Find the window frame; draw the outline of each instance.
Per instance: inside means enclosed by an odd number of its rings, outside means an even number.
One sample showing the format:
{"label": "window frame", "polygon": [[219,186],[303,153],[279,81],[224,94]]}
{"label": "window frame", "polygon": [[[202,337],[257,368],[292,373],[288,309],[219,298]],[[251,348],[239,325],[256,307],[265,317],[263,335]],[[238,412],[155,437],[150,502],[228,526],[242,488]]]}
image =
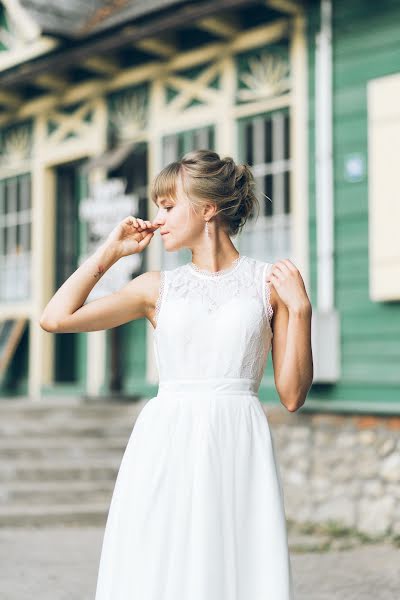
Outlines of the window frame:
{"label": "window frame", "polygon": [[30,277],[32,257],[32,178],[30,172],[25,172],[13,176],[0,179],[0,302],[29,299],[31,292],[31,281]]}

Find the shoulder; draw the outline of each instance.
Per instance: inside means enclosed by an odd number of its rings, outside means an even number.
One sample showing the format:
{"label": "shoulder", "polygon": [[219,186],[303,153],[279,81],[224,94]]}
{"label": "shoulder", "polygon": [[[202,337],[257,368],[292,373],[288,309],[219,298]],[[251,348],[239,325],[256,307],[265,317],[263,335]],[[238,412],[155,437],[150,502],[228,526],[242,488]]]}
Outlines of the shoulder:
{"label": "shoulder", "polygon": [[[269,287],[270,287],[270,303],[273,308],[275,313],[279,308],[287,308],[286,305],[276,290],[276,289],[272,282]],[[268,274],[266,278],[269,282],[269,276],[274,266],[279,264],[283,259],[279,259],[274,263],[267,263],[271,265],[267,272]],[[297,267],[292,262],[292,266],[298,271]],[[291,262],[290,259],[286,259],[286,260]]]}
{"label": "shoulder", "polygon": [[274,314],[277,312],[278,308],[284,304],[282,300],[276,291],[276,290],[273,284],[270,284],[270,303],[273,310]]}
{"label": "shoulder", "polygon": [[150,306],[155,306],[164,287],[167,280],[169,281],[177,272],[178,274],[183,267],[178,267],[173,269],[159,270],[153,270],[145,272],[134,279],[131,283],[135,282],[134,286],[136,292],[142,293],[145,300]]}
{"label": "shoulder", "polygon": [[275,263],[271,262],[264,262],[265,283],[266,283],[269,289],[269,303],[271,306],[274,314],[277,312],[278,308],[284,304],[282,300],[276,290],[274,286],[269,279],[269,275]]}
{"label": "shoulder", "polygon": [[140,297],[144,304],[152,306],[156,303],[161,285],[162,275],[162,271],[148,271],[134,277],[124,289],[124,292],[134,295],[136,299]]}
{"label": "shoulder", "polygon": [[269,274],[274,264],[274,263],[255,258],[246,256],[246,261],[251,270],[251,278],[256,281],[263,282],[264,290],[264,296],[272,308],[273,312],[277,309],[281,301],[273,285],[269,283]]}

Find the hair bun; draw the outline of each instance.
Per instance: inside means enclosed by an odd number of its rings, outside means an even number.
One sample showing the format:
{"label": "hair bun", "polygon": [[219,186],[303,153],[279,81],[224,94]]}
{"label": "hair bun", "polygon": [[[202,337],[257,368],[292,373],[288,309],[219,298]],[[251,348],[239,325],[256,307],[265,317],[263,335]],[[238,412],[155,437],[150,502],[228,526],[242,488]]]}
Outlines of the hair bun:
{"label": "hair bun", "polygon": [[234,158],[227,156],[229,157],[224,157],[221,162],[223,163],[225,171],[228,177],[232,176],[235,172],[236,168],[236,165],[233,159]]}
{"label": "hair bun", "polygon": [[245,165],[243,164],[237,164],[236,167],[235,172],[236,170],[236,180],[240,180],[245,174]]}
{"label": "hair bun", "polygon": [[248,186],[249,188],[254,186],[255,183],[253,174],[251,170],[248,165],[244,164],[237,164],[236,167],[236,185],[240,184]]}

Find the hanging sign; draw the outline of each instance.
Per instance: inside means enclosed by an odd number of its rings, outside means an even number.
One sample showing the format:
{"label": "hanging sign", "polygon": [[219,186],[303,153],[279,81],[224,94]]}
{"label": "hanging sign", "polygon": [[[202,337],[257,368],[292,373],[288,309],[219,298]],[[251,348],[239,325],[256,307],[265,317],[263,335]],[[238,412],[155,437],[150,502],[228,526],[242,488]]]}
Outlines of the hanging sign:
{"label": "hanging sign", "polygon": [[[86,249],[79,259],[79,264],[83,263],[101,244],[105,242],[109,234],[118,223],[131,214],[137,214],[138,208],[138,197],[133,194],[126,194],[126,180],[117,178],[97,182],[92,186],[90,196],[80,202],[79,211],[80,220],[87,223]],[[142,262],[142,257],[140,253],[123,257],[103,274],[87,298],[86,302],[108,295],[118,290],[129,282],[134,274],[139,272]]]}

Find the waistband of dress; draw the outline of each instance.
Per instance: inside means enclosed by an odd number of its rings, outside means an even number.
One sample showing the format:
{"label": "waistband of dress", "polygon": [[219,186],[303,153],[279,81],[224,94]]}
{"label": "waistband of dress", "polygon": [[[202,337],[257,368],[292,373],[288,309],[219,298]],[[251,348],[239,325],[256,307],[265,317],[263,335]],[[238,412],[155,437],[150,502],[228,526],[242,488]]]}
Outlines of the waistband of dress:
{"label": "waistband of dress", "polygon": [[212,393],[219,394],[258,395],[258,384],[256,380],[244,378],[208,378],[206,379],[186,379],[162,380],[159,382],[158,395],[165,393],[170,393],[177,394],[181,393],[188,394],[197,394]]}

